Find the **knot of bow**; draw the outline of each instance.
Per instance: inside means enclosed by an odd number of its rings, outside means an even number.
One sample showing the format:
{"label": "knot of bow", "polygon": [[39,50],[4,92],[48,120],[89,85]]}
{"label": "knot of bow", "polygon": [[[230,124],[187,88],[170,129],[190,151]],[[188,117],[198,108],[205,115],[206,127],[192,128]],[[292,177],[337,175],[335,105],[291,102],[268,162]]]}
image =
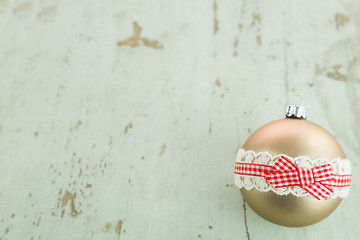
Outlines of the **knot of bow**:
{"label": "knot of bow", "polygon": [[331,171],[331,166],[328,164],[319,166],[312,169],[299,168],[290,161],[283,156],[280,157],[274,165],[271,170],[267,170],[263,172],[263,177],[271,184],[276,188],[286,187],[291,186],[300,186],[305,190],[318,199],[327,199],[333,192],[333,190],[327,186],[330,181],[334,178],[334,176]]}

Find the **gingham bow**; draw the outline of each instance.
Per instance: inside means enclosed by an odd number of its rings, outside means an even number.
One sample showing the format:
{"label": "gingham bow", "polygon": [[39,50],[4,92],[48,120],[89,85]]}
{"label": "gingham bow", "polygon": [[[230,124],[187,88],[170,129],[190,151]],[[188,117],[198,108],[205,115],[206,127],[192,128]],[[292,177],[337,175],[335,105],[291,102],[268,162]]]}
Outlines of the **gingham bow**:
{"label": "gingham bow", "polygon": [[276,188],[299,185],[305,190],[318,199],[325,199],[329,197],[334,191],[330,188],[325,186],[327,182],[332,180],[334,177],[331,171],[330,164],[323,165],[313,168],[312,170],[303,168],[298,168],[291,162],[282,155],[272,168],[273,171],[264,171],[263,176],[266,180]]}
{"label": "gingham bow", "polygon": [[281,156],[276,162],[274,166],[240,162],[236,162],[235,169],[235,174],[259,177],[264,177],[266,181],[267,181],[276,188],[295,186],[300,186],[312,195],[319,200],[329,198],[334,191],[329,187],[349,187],[351,182],[351,174],[341,175],[331,173],[331,165],[329,164],[318,166],[310,170],[310,169],[299,168],[283,156]]}

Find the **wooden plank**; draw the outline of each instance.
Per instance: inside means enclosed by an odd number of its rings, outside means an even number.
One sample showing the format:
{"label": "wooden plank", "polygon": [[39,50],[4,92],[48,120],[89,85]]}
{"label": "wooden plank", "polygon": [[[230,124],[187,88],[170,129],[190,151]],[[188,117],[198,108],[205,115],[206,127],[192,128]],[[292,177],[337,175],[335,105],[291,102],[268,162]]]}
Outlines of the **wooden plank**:
{"label": "wooden plank", "polygon": [[[34,1],[0,1],[1,46],[0,51],[0,171],[0,239],[252,239],[355,239],[359,234],[357,219],[360,196],[356,190],[359,183],[358,173],[360,104],[359,97],[359,2],[352,0],[343,2],[331,1],[198,1]],[[262,219],[244,204],[238,189],[232,184],[235,153],[252,131],[266,123],[283,117],[285,106],[290,103],[308,105],[309,119],[325,127],[337,137],[353,164],[354,176],[352,190],[336,212],[322,222],[306,228],[293,229],[277,226]]]}

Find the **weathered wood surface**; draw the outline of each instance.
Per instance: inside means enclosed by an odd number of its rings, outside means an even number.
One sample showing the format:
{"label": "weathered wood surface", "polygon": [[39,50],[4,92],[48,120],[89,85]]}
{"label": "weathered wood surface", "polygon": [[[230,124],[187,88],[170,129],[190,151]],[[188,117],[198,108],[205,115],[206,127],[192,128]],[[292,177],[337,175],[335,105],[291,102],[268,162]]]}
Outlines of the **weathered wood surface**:
{"label": "weathered wood surface", "polygon": [[[0,0],[0,7],[0,229],[0,239],[253,239],[357,239],[360,234],[358,222],[360,195],[357,189],[359,182],[357,160],[360,154],[360,104],[359,100],[360,58],[360,2],[355,0],[341,1],[281,1],[182,1],[149,0],[87,1],[18,1]],[[237,188],[233,186],[233,169],[236,150],[256,128],[270,121],[283,117],[285,106],[290,103],[308,105],[309,119],[325,127],[337,137],[353,164],[353,185],[350,195],[329,218],[313,226],[297,229],[285,228],[266,222],[245,205]]]}

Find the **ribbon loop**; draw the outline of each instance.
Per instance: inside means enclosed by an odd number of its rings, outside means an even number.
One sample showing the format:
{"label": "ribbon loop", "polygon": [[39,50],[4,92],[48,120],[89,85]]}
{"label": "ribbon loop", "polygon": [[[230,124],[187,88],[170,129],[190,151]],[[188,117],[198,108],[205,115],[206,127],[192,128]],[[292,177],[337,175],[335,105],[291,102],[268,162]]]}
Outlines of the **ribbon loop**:
{"label": "ribbon loop", "polygon": [[328,199],[334,191],[329,187],[345,187],[350,186],[351,179],[351,175],[336,175],[332,173],[330,164],[318,166],[312,169],[300,168],[283,156],[282,156],[275,162],[274,166],[246,163],[237,163],[235,169],[235,173],[243,175],[258,176],[264,177],[267,182],[276,188],[279,188],[293,186],[299,186],[318,199]]}
{"label": "ribbon loop", "polygon": [[316,167],[313,169],[312,170],[315,180],[321,182],[325,181],[329,181],[333,179],[334,177],[331,171],[331,167],[330,164],[325,164],[327,165],[324,165]]}
{"label": "ribbon loop", "polygon": [[323,185],[322,182],[324,181],[333,179],[333,174],[332,174],[330,165],[324,165],[317,167],[312,170],[304,168],[299,168],[283,156],[275,163],[274,168],[277,172],[273,172],[268,171],[263,173],[264,178],[271,184],[276,188],[299,185],[305,190],[318,199],[325,199],[329,197],[333,192],[333,190]]}

